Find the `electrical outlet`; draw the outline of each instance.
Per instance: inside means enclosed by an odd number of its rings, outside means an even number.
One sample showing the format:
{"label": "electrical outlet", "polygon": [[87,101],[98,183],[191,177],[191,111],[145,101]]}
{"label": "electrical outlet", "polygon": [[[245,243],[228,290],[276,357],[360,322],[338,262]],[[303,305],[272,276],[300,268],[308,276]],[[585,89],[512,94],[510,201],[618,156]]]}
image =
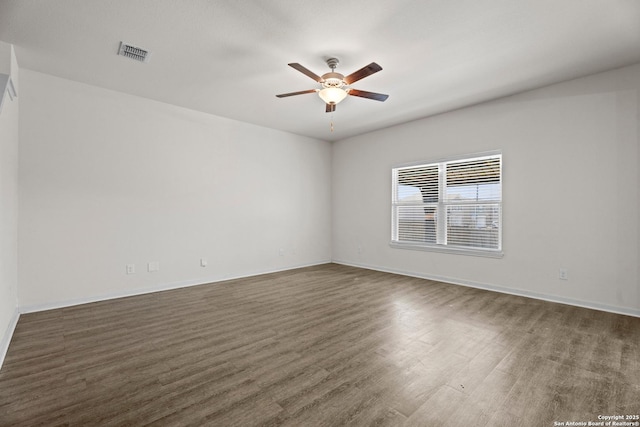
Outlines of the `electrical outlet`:
{"label": "electrical outlet", "polygon": [[201,258],[200,261],[200,266],[202,267],[206,267],[207,265],[207,260],[205,258]]}
{"label": "electrical outlet", "polygon": [[157,262],[149,262],[148,265],[148,272],[155,272],[159,271],[159,262],[155,261]]}
{"label": "electrical outlet", "polygon": [[568,270],[565,268],[560,268],[559,271],[559,279],[562,280],[568,280]]}
{"label": "electrical outlet", "polygon": [[126,264],[126,275],[135,274],[135,264]]}

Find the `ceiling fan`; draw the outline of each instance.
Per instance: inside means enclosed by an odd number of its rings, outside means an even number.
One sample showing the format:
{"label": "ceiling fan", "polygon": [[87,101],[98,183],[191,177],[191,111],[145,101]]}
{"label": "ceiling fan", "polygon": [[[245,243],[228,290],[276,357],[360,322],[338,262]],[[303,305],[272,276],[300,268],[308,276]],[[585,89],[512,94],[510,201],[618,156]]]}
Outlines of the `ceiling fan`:
{"label": "ceiling fan", "polygon": [[336,105],[349,95],[380,101],[385,101],[389,95],[359,90],[347,87],[349,85],[382,70],[380,66],[374,62],[354,72],[346,77],[334,71],[340,61],[335,58],[330,58],[326,60],[327,65],[331,68],[332,71],[319,76],[298,63],[289,63],[288,65],[306,75],[322,85],[322,89],[312,89],[276,95],[280,98],[310,93],[318,93],[319,97],[326,103],[326,112],[332,112],[336,110]]}

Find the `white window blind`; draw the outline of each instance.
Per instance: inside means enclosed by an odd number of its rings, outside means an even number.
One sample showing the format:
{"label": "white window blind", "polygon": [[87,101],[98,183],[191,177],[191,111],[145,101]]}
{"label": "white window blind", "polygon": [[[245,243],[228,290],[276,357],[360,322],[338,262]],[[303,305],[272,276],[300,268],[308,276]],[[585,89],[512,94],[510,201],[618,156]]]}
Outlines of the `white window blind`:
{"label": "white window blind", "polygon": [[502,157],[500,153],[469,158],[446,160],[440,162],[394,168],[392,172],[393,179],[392,210],[392,245],[399,247],[460,252],[494,256],[500,256],[502,249],[501,241],[502,207]]}

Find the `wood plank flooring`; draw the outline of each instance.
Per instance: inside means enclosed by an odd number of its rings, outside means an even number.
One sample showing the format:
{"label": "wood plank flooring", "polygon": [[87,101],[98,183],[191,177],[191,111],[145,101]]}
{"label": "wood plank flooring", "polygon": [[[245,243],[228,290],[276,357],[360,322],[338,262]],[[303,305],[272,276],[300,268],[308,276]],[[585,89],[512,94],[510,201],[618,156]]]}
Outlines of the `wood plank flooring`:
{"label": "wood plank flooring", "polygon": [[191,425],[240,426],[554,426],[554,422],[597,421],[598,415],[640,414],[640,318],[625,316],[339,265],[329,264],[267,275],[23,315],[19,321],[0,375],[0,426],[110,426],[133,425],[174,426]]}

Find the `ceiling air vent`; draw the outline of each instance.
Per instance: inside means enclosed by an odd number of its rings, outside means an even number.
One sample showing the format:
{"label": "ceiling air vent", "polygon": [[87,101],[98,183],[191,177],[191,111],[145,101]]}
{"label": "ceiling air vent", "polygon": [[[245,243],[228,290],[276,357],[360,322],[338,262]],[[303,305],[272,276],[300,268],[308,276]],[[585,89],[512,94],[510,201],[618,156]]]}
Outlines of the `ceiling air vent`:
{"label": "ceiling air vent", "polygon": [[150,54],[147,50],[122,42],[121,41],[119,49],[118,54],[141,62],[148,62]]}

